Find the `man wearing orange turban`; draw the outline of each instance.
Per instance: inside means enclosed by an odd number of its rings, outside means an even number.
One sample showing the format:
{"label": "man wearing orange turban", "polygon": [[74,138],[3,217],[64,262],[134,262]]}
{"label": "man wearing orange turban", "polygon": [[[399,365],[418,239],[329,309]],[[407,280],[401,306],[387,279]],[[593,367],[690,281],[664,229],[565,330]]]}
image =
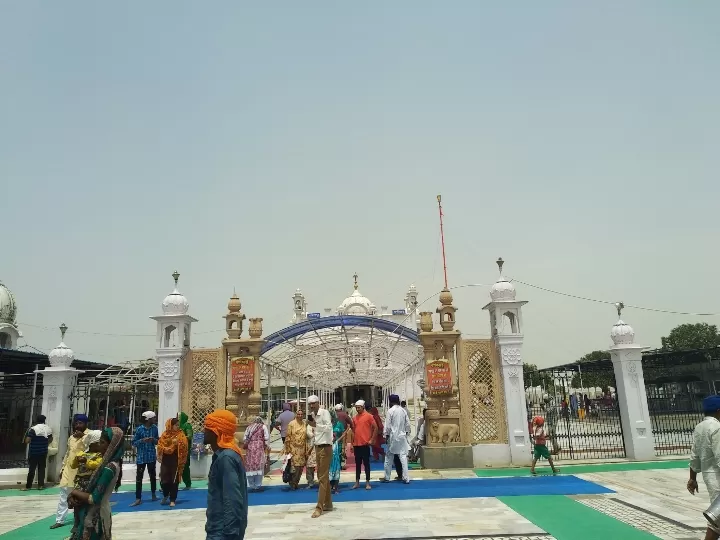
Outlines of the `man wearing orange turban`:
{"label": "man wearing orange turban", "polygon": [[206,540],[240,540],[244,539],[248,518],[247,479],[240,451],[235,439],[235,433],[237,429],[237,418],[231,411],[218,409],[206,417],[204,427],[204,443],[210,445],[214,453],[208,479],[208,495],[206,517]]}

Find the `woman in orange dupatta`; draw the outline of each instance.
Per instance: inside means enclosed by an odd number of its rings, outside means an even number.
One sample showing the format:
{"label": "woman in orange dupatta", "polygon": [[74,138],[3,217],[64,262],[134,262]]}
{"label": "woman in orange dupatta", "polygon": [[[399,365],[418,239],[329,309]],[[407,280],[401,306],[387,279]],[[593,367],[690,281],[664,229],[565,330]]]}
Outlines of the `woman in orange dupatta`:
{"label": "woman in orange dupatta", "polygon": [[165,505],[169,503],[171,507],[175,507],[179,484],[188,455],[188,445],[187,438],[179,426],[178,418],[167,419],[165,429],[157,444],[157,460],[161,463],[160,472],[160,481],[163,497],[161,504]]}

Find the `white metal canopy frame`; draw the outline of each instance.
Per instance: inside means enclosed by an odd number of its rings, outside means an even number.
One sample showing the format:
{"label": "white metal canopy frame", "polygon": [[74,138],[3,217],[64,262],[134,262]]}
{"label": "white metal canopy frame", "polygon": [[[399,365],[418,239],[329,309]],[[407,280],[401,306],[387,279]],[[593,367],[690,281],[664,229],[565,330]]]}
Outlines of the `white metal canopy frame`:
{"label": "white metal canopy frame", "polygon": [[272,377],[284,378],[302,385],[309,384],[314,387],[332,391],[338,387],[360,385],[370,385],[388,387],[401,380],[418,364],[420,356],[417,333],[407,327],[380,318],[360,316],[338,316],[304,321],[268,336],[268,344],[261,356],[263,367]]}

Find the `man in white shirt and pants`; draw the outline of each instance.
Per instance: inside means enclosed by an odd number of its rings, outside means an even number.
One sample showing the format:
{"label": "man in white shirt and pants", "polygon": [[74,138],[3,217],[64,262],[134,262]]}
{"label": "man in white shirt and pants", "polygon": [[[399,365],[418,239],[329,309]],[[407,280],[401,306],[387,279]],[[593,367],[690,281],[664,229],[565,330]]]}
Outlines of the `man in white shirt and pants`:
{"label": "man in white shirt and pants", "polygon": [[[693,433],[693,441],[690,456],[690,477],[687,484],[688,491],[693,495],[698,492],[697,474],[701,472],[710,500],[711,505],[720,495],[720,394],[707,397],[703,401],[703,410],[706,418],[696,426]],[[704,540],[718,540],[720,531],[709,525]]]}
{"label": "man in white shirt and pants", "polygon": [[409,418],[407,412],[400,405],[400,397],[394,394],[389,396],[389,402],[391,406],[386,416],[384,430],[384,436],[386,440],[387,448],[385,458],[385,475],[380,482],[389,483],[395,455],[398,455],[402,466],[402,479],[405,484],[409,484],[408,460],[407,456],[409,449],[407,438],[411,430]]}
{"label": "man in white shirt and pants", "polygon": [[317,518],[324,512],[333,511],[331,489],[329,479],[329,473],[332,457],[333,431],[332,420],[328,410],[320,407],[319,398],[315,395],[311,395],[307,400],[309,411],[308,424],[315,429],[315,448],[317,464],[316,472],[319,486],[317,506],[313,513],[311,518]]}

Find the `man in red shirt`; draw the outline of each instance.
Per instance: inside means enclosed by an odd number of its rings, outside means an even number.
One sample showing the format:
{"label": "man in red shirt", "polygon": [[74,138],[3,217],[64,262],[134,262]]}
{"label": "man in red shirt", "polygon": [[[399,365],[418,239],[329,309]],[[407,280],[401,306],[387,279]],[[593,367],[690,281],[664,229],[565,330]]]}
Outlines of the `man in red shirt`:
{"label": "man in red shirt", "polygon": [[355,489],[359,488],[361,472],[361,467],[364,463],[366,482],[366,490],[371,490],[370,479],[370,453],[378,432],[378,427],[373,416],[365,411],[365,402],[362,400],[358,400],[355,405],[357,413],[353,421],[354,427],[354,433],[353,446],[354,450],[356,467],[356,482],[352,488]]}

